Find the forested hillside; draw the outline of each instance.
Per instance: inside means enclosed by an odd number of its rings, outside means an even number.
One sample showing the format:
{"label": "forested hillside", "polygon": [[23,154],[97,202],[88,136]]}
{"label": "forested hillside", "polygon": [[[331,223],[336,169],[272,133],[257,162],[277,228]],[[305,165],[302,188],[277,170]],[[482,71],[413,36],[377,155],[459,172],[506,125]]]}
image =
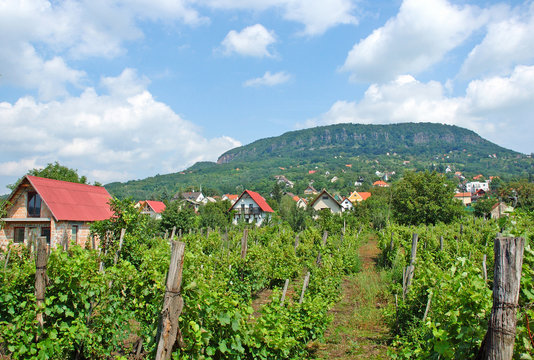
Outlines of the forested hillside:
{"label": "forested hillside", "polygon": [[221,155],[217,163],[201,162],[179,173],[160,175],[141,180],[109,184],[105,187],[114,195],[121,198],[130,197],[137,199],[168,199],[181,190],[202,188],[207,194],[240,193],[244,188],[266,193],[270,192],[275,182],[274,176],[283,175],[295,185],[290,191],[299,195],[311,182],[316,189],[324,188],[345,193],[354,189],[354,183],[361,180],[364,189],[388,172],[388,180],[394,180],[406,170],[435,170],[452,174],[460,170],[466,177],[482,174],[487,177],[496,175],[506,179],[527,178],[534,172],[534,164],[531,158],[516,152],[505,149],[482,138],[472,131],[455,126],[426,123],[407,123],[390,125],[373,125],[341,124],[289,132],[277,137],[262,139],[245,146],[231,150]]}

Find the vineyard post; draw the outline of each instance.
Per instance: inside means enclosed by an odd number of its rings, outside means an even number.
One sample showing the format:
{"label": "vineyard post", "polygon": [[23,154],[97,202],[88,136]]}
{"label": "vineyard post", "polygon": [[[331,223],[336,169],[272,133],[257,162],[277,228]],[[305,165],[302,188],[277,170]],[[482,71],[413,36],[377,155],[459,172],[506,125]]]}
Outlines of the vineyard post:
{"label": "vineyard post", "polygon": [[280,304],[282,307],[284,304],[284,303],[287,291],[289,283],[289,279],[286,279],[285,282],[282,295],[281,297]]}
{"label": "vineyard post", "polygon": [[431,302],[433,294],[434,293],[430,293],[428,298],[426,307],[423,318],[423,322],[425,322],[429,311],[430,309]]}
{"label": "vineyard post", "polygon": [[7,266],[9,261],[11,250],[11,246],[8,246],[8,251],[5,259],[4,268],[4,274],[7,270]]}
{"label": "vineyard post", "polygon": [[406,269],[406,284],[403,291],[403,299],[405,296],[408,292],[411,285],[414,274],[415,266],[416,255],[417,251],[418,235],[417,233],[414,233],[412,238],[412,242],[411,255],[410,264]]}
{"label": "vineyard post", "polygon": [[485,253],[483,256],[482,266],[483,270],[484,281],[487,282],[487,270],[486,259],[487,257]]}
{"label": "vineyard post", "polygon": [[[47,265],[48,257],[47,250],[46,237],[39,237],[38,242],[36,256],[36,262],[35,285],[35,291],[36,303],[38,308],[44,303],[47,279],[46,269]],[[43,328],[44,324],[43,314],[40,310],[36,315],[36,319],[40,327]]]}
{"label": "vineyard post", "polygon": [[247,254],[248,244],[248,229],[245,229],[243,233],[243,236],[241,242],[241,259],[245,259]]}
{"label": "vineyard post", "polygon": [[[322,247],[325,247],[327,243],[328,235],[328,231],[325,230],[323,234],[322,243]],[[322,259],[321,250],[319,250],[316,260],[316,265],[320,266]]]}
{"label": "vineyard post", "polygon": [[410,265],[414,265],[416,257],[417,249],[418,238],[418,234],[416,233],[414,233],[412,239],[411,256]]}
{"label": "vineyard post", "polygon": [[172,230],[171,235],[170,241],[174,241],[175,234],[176,230],[176,226],[173,226]]}
{"label": "vineyard post", "polygon": [[494,252],[495,256],[493,292],[493,305],[488,326],[488,330],[485,336],[476,358],[478,360],[488,359],[511,360],[513,356],[513,349],[515,340],[516,328],[516,315],[518,304],[525,238],[499,237],[494,240]]}
{"label": "vineyard post", "polygon": [[443,251],[444,245],[444,240],[443,236],[440,236],[440,251]]}
{"label": "vineyard post", "polygon": [[394,234],[395,233],[391,232],[390,245],[390,251],[393,251],[394,245]]}
{"label": "vineyard post", "polygon": [[158,343],[155,360],[170,359],[174,346],[178,340],[181,347],[183,341],[179,327],[178,321],[183,307],[183,300],[180,291],[181,287],[183,266],[185,249],[185,243],[176,241],[172,241],[172,245],[171,260],[167,276],[166,289],[163,306],[160,318],[161,318],[158,330]]}
{"label": "vineyard post", "polygon": [[299,234],[297,234],[295,238],[294,247],[295,254],[296,254],[297,248],[299,244]]}
{"label": "vineyard post", "polygon": [[304,280],[302,289],[301,294],[299,301],[299,304],[303,304],[302,303],[304,299],[304,295],[309,283],[310,276],[310,272],[308,271],[306,275]]}
{"label": "vineyard post", "polygon": [[168,228],[167,230],[166,228],[165,233],[164,239],[167,240],[169,234],[168,233]]}

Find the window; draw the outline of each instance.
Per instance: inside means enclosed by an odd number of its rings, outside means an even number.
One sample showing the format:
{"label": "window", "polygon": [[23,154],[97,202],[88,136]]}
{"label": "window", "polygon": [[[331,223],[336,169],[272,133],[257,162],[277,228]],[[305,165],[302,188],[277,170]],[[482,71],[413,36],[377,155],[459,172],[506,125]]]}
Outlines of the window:
{"label": "window", "polygon": [[14,232],[14,243],[24,243],[25,237],[25,228],[23,227],[15,227]]}
{"label": "window", "polygon": [[50,244],[50,240],[51,234],[50,227],[44,227],[42,228],[41,229],[41,235],[39,236],[44,237],[42,236],[46,237],[46,241],[49,246]]}
{"label": "window", "polygon": [[77,244],[77,237],[78,227],[77,225],[73,225],[71,228],[71,241],[75,243],[73,244]]}
{"label": "window", "polygon": [[29,192],[28,195],[28,200],[27,207],[28,217],[40,217],[41,209],[41,199],[39,195],[35,192]]}
{"label": "window", "polygon": [[326,195],[323,195],[322,198],[323,200],[327,200],[330,198]]}

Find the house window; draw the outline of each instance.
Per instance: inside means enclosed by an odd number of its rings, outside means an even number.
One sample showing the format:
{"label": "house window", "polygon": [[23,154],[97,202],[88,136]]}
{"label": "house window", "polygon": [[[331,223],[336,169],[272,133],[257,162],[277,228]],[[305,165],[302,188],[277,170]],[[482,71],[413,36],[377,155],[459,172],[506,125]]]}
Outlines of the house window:
{"label": "house window", "polygon": [[71,228],[71,241],[75,242],[73,243],[76,244],[77,244],[77,239],[78,227],[77,225],[73,225]]}
{"label": "house window", "polygon": [[28,198],[27,207],[28,217],[40,217],[41,209],[41,199],[39,195],[35,192],[29,192],[28,194]]}
{"label": "house window", "polygon": [[39,236],[44,237],[42,236],[46,237],[46,241],[48,245],[50,245],[50,241],[51,233],[50,227],[44,227],[42,228],[41,229],[41,235]]}
{"label": "house window", "polygon": [[25,228],[23,227],[15,227],[14,232],[14,243],[24,243],[25,237]]}
{"label": "house window", "polygon": [[245,212],[245,204],[241,204],[241,213],[244,214]]}
{"label": "house window", "polygon": [[324,200],[328,200],[329,197],[327,195],[323,195],[325,196],[322,196],[323,201]]}

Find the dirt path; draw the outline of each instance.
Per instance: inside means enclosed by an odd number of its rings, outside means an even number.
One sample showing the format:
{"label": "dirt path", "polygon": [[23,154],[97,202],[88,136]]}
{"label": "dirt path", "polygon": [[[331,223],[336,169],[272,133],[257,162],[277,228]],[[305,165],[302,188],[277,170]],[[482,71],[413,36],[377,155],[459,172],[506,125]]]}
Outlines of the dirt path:
{"label": "dirt path", "polygon": [[343,298],[331,311],[334,316],[333,321],[325,334],[325,343],[320,345],[316,354],[318,359],[388,359],[387,353],[388,329],[382,316],[382,308],[390,301],[387,297],[387,281],[383,272],[379,272],[376,268],[376,260],[379,253],[376,241],[371,239],[359,249],[362,262],[362,272],[345,278],[343,285]]}

